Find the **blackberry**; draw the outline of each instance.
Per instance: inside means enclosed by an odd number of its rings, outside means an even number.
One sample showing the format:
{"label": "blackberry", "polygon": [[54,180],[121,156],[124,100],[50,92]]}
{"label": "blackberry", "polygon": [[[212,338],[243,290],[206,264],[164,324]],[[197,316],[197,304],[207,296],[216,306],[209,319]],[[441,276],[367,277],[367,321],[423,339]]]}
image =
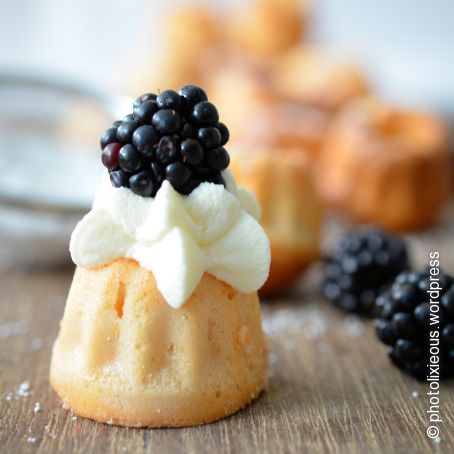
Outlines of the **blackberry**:
{"label": "blackberry", "polygon": [[102,162],[108,169],[112,171],[118,169],[119,165],[119,152],[121,148],[121,144],[117,142],[112,142],[114,143],[110,143],[103,148],[102,155]]}
{"label": "blackberry", "polygon": [[181,151],[182,161],[190,165],[196,166],[200,164],[203,160],[204,155],[203,148],[200,143],[193,139],[188,138],[184,140],[181,144]]}
{"label": "blackberry", "polygon": [[155,195],[156,191],[155,190],[155,186],[151,172],[142,171],[142,172],[137,173],[130,177],[129,182],[130,187],[136,194],[141,195],[145,197],[149,197],[150,196]]}
{"label": "blackberry", "polygon": [[156,162],[152,162],[151,165],[151,171],[155,182],[156,188],[160,187],[165,178],[165,172],[164,168],[160,164]]}
{"label": "blackberry", "polygon": [[100,142],[101,149],[103,149],[109,144],[117,141],[117,127],[112,127],[108,129],[101,135]]}
{"label": "blackberry", "polygon": [[135,108],[145,102],[151,100],[156,101],[157,97],[157,95],[153,93],[148,93],[143,95],[142,95],[137,98],[136,99],[133,104],[133,108]]}
{"label": "blackberry", "polygon": [[228,129],[224,123],[219,122],[216,126],[221,136],[221,141],[220,145],[222,146],[226,144],[228,141],[230,137],[230,134]]}
{"label": "blackberry", "polygon": [[136,150],[134,146],[130,144],[125,144],[119,151],[119,164],[121,169],[126,172],[130,173],[134,173],[141,169],[142,165],[142,161],[140,153]]}
{"label": "blackberry", "polygon": [[113,186],[118,188],[121,187],[128,187],[129,185],[129,180],[127,175],[124,171],[120,170],[117,170],[110,172],[110,179]]}
{"label": "blackberry", "polygon": [[[440,271],[439,275],[430,275],[430,269],[426,269],[420,272],[404,272],[398,275],[391,287],[380,295],[375,302],[377,317],[374,321],[374,325],[377,336],[387,347],[389,357],[394,364],[419,380],[425,380],[430,374],[430,357],[435,354],[439,359],[435,370],[440,378],[447,378],[454,375],[454,278]],[[430,313],[430,300],[437,302],[438,311]],[[433,293],[427,287],[427,282],[432,283]]]}
{"label": "blackberry", "polygon": [[172,109],[163,109],[158,111],[153,115],[152,122],[153,126],[161,132],[165,134],[173,133],[177,132],[181,125],[181,119],[179,115],[176,110]]}
{"label": "blackberry", "polygon": [[214,170],[221,171],[227,168],[230,162],[230,158],[227,152],[223,147],[219,147],[208,151],[206,155],[206,161],[209,166]]}
{"label": "blackberry", "polygon": [[127,122],[134,121],[134,116],[133,114],[129,114],[125,116],[122,120],[122,122]]}
{"label": "blackberry", "polygon": [[116,187],[127,187],[137,194],[146,197],[154,197],[166,178],[180,194],[187,195],[204,181],[227,186],[221,174],[229,165],[230,157],[224,146],[229,138],[229,132],[226,126],[219,122],[219,114],[215,106],[209,102],[205,90],[193,85],[186,85],[177,92],[172,90],[162,91],[159,95],[148,93],[138,97],[133,104],[133,112],[125,116],[123,120],[114,122],[101,136],[102,162],[109,172],[112,184]]}
{"label": "blackberry", "polygon": [[182,103],[181,98],[179,94],[172,90],[166,90],[158,95],[156,102],[159,109],[179,109]]}
{"label": "blackberry", "polygon": [[124,143],[130,143],[132,139],[132,136],[134,132],[140,125],[138,122],[134,121],[125,121],[118,127],[117,132],[117,138],[119,142]]}
{"label": "blackberry", "polygon": [[181,132],[180,134],[182,139],[189,138],[196,138],[196,129],[192,125],[188,123],[184,123],[183,128],[182,126]]}
{"label": "blackberry", "polygon": [[205,127],[199,129],[197,135],[198,139],[205,149],[209,149],[217,147],[221,144],[221,135],[219,131],[216,127]]}
{"label": "blackberry", "polygon": [[186,85],[180,89],[179,93],[181,97],[185,99],[188,108],[192,108],[194,105],[204,101],[208,101],[208,98],[204,90],[199,87],[192,85]]}
{"label": "blackberry", "polygon": [[156,152],[156,160],[160,163],[165,165],[174,162],[178,159],[178,144],[177,140],[170,136],[163,136],[160,140]]}
{"label": "blackberry", "polygon": [[191,119],[197,124],[208,126],[215,126],[219,120],[219,115],[217,110],[215,106],[211,103],[207,101],[203,101],[196,104],[193,108],[191,115]]}
{"label": "blackberry", "polygon": [[191,176],[191,172],[190,172],[189,168],[180,162],[176,162],[167,166],[165,171],[166,177],[170,182],[176,189],[181,189],[189,180]]}
{"label": "blackberry", "polygon": [[371,316],[374,308],[374,302],[378,294],[391,283],[398,274],[409,267],[409,261],[406,246],[403,240],[387,234],[376,228],[366,227],[347,235],[337,246],[332,254],[326,257],[325,262],[322,290],[326,298],[345,311],[367,316]]}
{"label": "blackberry", "polygon": [[151,157],[157,145],[159,139],[159,135],[157,131],[152,126],[148,125],[143,125],[134,131],[132,138],[133,145],[144,155],[148,157]]}
{"label": "blackberry", "polygon": [[135,120],[136,120],[143,124],[147,124],[151,123],[153,116],[158,110],[156,101],[152,100],[147,100],[135,107],[133,111]]}

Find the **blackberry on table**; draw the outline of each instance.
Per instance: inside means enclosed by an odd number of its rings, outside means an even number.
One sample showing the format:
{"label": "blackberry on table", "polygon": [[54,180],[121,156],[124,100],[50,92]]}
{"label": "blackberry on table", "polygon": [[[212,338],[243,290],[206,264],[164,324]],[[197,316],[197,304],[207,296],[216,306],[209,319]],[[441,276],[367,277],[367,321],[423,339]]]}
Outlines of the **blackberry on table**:
{"label": "blackberry on table", "polygon": [[215,106],[209,102],[205,90],[193,85],[186,85],[177,92],[173,90],[165,90],[159,94],[147,93],[136,98],[133,104],[133,112],[125,116],[122,121],[117,121],[101,135],[102,162],[109,172],[113,187],[127,187],[137,194],[146,197],[154,197],[166,178],[180,194],[187,195],[203,182],[226,185],[221,173],[229,165],[230,157],[224,146],[229,138],[229,132],[226,126],[219,122],[219,114]]}
{"label": "blackberry on table", "polygon": [[385,287],[389,286],[397,275],[409,267],[409,260],[405,242],[400,238],[389,235],[378,229],[370,227],[366,227],[349,234],[338,244],[333,253],[327,256],[325,260],[324,275],[322,286],[324,295],[337,306],[344,311],[368,316],[372,315],[375,299]]}
{"label": "blackberry on table", "polygon": [[[427,292],[427,282],[430,278],[430,271],[427,269],[420,272],[404,272],[398,275],[390,289],[383,292],[375,302],[377,317],[374,321],[375,330],[379,339],[388,346],[388,354],[392,362],[398,367],[420,380],[425,380],[430,373],[429,365],[430,361],[430,347],[435,344],[439,352],[439,371],[440,378],[447,378],[453,376],[454,372],[454,278],[440,270],[440,274],[432,277],[439,279],[441,289],[439,294],[437,318],[431,318],[435,323],[431,324],[430,301],[430,296]],[[433,338],[430,333],[438,330],[438,338]]]}

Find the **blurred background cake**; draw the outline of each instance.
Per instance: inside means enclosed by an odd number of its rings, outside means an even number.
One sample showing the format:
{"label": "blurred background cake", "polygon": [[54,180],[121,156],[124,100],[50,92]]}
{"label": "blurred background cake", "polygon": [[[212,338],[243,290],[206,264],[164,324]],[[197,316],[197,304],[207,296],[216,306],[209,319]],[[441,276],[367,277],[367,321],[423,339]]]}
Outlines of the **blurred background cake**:
{"label": "blurred background cake", "polygon": [[436,222],[448,198],[451,175],[446,131],[440,121],[428,114],[394,107],[372,98],[354,100],[342,109],[332,122],[317,163],[317,179],[320,192],[327,204],[331,205],[350,215],[355,221],[379,225],[387,229],[401,231],[427,227]]}

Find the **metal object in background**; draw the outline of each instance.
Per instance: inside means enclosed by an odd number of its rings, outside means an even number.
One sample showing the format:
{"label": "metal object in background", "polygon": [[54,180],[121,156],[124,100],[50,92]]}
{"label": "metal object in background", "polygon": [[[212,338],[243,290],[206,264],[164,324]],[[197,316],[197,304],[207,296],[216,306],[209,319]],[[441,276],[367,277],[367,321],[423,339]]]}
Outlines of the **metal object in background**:
{"label": "metal object in background", "polygon": [[[25,265],[42,266],[69,262],[68,247],[69,236],[75,224],[89,209],[102,169],[99,163],[99,153],[97,140],[84,143],[64,133],[70,121],[75,132],[79,126],[83,137],[83,118],[72,117],[70,113],[83,105],[86,112],[90,107],[104,115],[107,121],[123,116],[130,101],[122,97],[115,98],[95,89],[52,77],[9,72],[2,72],[0,76],[0,268]],[[101,131],[95,129],[98,136]]]}

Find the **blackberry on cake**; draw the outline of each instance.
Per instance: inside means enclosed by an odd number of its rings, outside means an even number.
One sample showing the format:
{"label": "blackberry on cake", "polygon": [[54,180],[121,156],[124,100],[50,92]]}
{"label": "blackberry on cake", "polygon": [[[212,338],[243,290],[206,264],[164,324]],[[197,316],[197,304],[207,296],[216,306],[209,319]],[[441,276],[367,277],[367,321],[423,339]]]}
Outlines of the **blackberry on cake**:
{"label": "blackberry on cake", "polygon": [[156,100],[157,107],[160,109],[179,109],[182,103],[180,95],[176,92],[172,90],[166,90],[159,94]]}
{"label": "blackberry on cake", "polygon": [[136,106],[133,111],[134,118],[142,124],[146,124],[151,123],[153,116],[158,110],[156,101],[152,100],[148,100]]}
{"label": "blackberry on cake", "polygon": [[224,124],[220,122],[216,125],[216,127],[220,133],[221,137],[221,141],[220,145],[222,146],[226,144],[228,141],[230,137],[230,134],[228,129],[225,124]]}
{"label": "blackberry on cake", "polygon": [[100,141],[101,149],[102,149],[109,144],[117,141],[117,127],[112,127],[108,129],[101,135]]}
{"label": "blackberry on cake", "polygon": [[[440,289],[438,294],[439,300],[438,311],[431,316],[428,289],[430,281],[430,270],[426,269],[420,272],[404,272],[398,275],[390,289],[382,293],[377,299],[375,305],[378,316],[374,321],[374,325],[377,336],[387,346],[390,359],[395,365],[409,374],[420,380],[425,380],[430,373],[430,347],[434,345],[439,352],[439,360],[437,372],[441,378],[447,378],[452,376],[454,372],[454,278],[440,270],[440,274],[431,277],[438,279]],[[438,337],[431,339],[430,331],[438,331]]]}
{"label": "blackberry on cake", "polygon": [[133,108],[135,108],[145,102],[151,100],[156,101],[157,97],[157,95],[153,93],[149,93],[141,95],[137,98],[136,99],[133,104]]}
{"label": "blackberry on cake", "polygon": [[325,259],[324,276],[322,286],[323,292],[327,299],[344,311],[367,316],[372,315],[375,299],[385,288],[391,284],[397,275],[409,267],[409,259],[406,245],[403,239],[388,234],[381,230],[371,227],[365,227],[359,230],[349,233]]}
{"label": "blackberry on cake", "polygon": [[216,127],[203,127],[198,130],[197,137],[200,142],[204,147],[208,149],[218,147],[221,143],[221,135],[219,131]]}
{"label": "blackberry on cake", "polygon": [[212,126],[216,125],[219,119],[219,115],[217,109],[213,104],[208,101],[203,101],[196,104],[193,109],[191,113],[191,119],[197,124],[201,125]]}
{"label": "blackberry on cake", "polygon": [[229,129],[219,121],[218,109],[210,102],[204,90],[194,85],[186,85],[178,91],[165,90],[158,94],[147,93],[136,98],[133,104],[133,112],[125,116],[122,121],[117,121],[101,135],[102,162],[109,172],[112,185],[116,187],[128,187],[135,193],[144,197],[154,197],[166,178],[180,194],[187,195],[203,182],[226,185],[221,173],[227,168],[230,162],[229,154],[224,147],[229,138]]}
{"label": "blackberry on cake", "polygon": [[186,85],[180,89],[179,93],[182,98],[184,98],[185,102],[187,106],[192,108],[194,105],[204,101],[208,101],[208,98],[204,90],[197,86],[193,85]]}

